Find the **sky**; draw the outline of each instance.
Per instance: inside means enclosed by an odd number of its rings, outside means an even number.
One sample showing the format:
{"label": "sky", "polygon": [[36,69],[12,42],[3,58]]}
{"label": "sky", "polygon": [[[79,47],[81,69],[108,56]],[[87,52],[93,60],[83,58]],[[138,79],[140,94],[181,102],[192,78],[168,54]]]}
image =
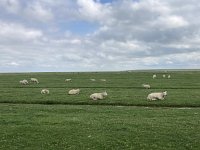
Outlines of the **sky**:
{"label": "sky", "polygon": [[199,0],[27,0],[0,0],[0,72],[66,72],[89,71],[115,71],[132,70],[155,69],[200,69],[200,5]]}

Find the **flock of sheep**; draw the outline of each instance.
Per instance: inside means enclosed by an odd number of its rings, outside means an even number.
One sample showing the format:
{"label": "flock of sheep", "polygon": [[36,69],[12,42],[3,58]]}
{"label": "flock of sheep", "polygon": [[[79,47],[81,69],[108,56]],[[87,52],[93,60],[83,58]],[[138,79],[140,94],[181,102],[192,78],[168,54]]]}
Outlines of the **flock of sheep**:
{"label": "flock of sheep", "polygon": [[[154,80],[157,76],[155,73],[153,76],[153,78]],[[167,78],[170,79],[171,77],[171,75],[167,75]],[[166,78],[166,74],[163,74],[162,77],[165,78]]]}
{"label": "flock of sheep", "polygon": [[[101,100],[103,99],[108,95],[106,91],[99,93],[94,93],[90,95],[90,98],[93,100]],[[72,89],[70,90],[69,90],[68,94],[71,95],[76,95],[80,93],[80,89]],[[24,80],[19,81],[20,84],[25,85],[29,84],[28,80],[24,79]],[[37,84],[39,83],[38,79],[34,78],[31,78],[30,81],[30,83],[37,83]],[[41,92],[41,94],[48,94],[51,92],[47,89],[42,89]],[[65,82],[67,82],[71,81],[71,79],[65,79]],[[107,80],[105,79],[101,79],[99,80],[104,82]],[[92,81],[96,81],[96,79],[89,79]]]}
{"label": "flock of sheep", "polygon": [[[28,80],[24,79],[24,80],[19,81],[20,84],[25,85],[29,84]],[[31,77],[30,82],[37,83],[38,84],[39,83],[38,79],[34,78],[32,78]]]}
{"label": "flock of sheep", "polygon": [[[165,92],[156,92],[148,94],[147,99],[147,100],[151,101],[158,100],[164,100],[167,95],[167,91],[163,91]],[[94,93],[90,95],[90,99],[95,100],[100,100],[105,99],[107,95],[108,95],[106,91],[99,93]],[[72,89],[68,91],[68,94],[71,95],[76,95],[80,93],[80,89]],[[30,83],[34,83],[38,84],[39,83],[38,79],[34,78],[31,78],[30,81]],[[24,79],[24,80],[19,81],[20,84],[25,85],[29,84],[28,80]],[[50,93],[48,89],[42,89],[41,92],[41,94],[48,94]],[[149,89],[152,87],[148,84],[142,84],[143,87],[147,89]],[[69,82],[72,80],[70,79],[65,79],[65,82]],[[155,73],[153,76],[153,79],[157,78],[157,76]],[[105,82],[106,82],[106,79],[100,79],[100,81]],[[166,75],[164,74],[161,76],[164,78],[166,78]],[[169,75],[167,75],[168,80],[170,78],[172,77]],[[92,81],[96,81],[96,79],[89,79]]]}

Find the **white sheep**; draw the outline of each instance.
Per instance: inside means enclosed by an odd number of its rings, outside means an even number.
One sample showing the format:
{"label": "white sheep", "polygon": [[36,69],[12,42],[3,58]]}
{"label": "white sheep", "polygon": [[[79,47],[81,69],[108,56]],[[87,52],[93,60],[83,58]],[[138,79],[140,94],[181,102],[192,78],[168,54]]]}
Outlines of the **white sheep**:
{"label": "white sheep", "polygon": [[19,81],[19,83],[24,85],[28,84],[28,81],[24,79],[24,80]]}
{"label": "white sheep", "polygon": [[155,73],[153,76],[153,78],[154,80],[157,76]]}
{"label": "white sheep", "polygon": [[92,81],[96,81],[96,79],[89,79]]}
{"label": "white sheep", "polygon": [[108,95],[106,91],[105,92],[99,93],[94,93],[90,95],[90,98],[93,100],[98,100],[98,99],[102,100],[103,99]]}
{"label": "white sheep", "polygon": [[49,94],[50,93],[48,89],[42,89],[41,92],[41,94]]}
{"label": "white sheep", "polygon": [[67,82],[71,81],[71,79],[65,79],[65,82]]}
{"label": "white sheep", "polygon": [[167,77],[165,76],[167,75],[163,74],[163,78]]}
{"label": "white sheep", "polygon": [[170,74],[169,76],[168,74],[168,79],[171,78]]}
{"label": "white sheep", "polygon": [[71,95],[75,95],[80,93],[80,89],[72,89],[70,90],[69,90],[68,94]]}
{"label": "white sheep", "polygon": [[106,79],[100,79],[100,81],[105,82],[106,82]]}
{"label": "white sheep", "polygon": [[167,91],[163,91],[165,92],[159,92],[151,93],[147,96],[147,100],[153,101],[156,100],[164,100],[164,99],[167,95]]}
{"label": "white sheep", "polygon": [[150,85],[148,84],[142,84],[143,87],[147,89],[150,89]]}
{"label": "white sheep", "polygon": [[37,84],[39,83],[38,79],[34,78],[31,78],[30,81],[34,83],[38,83]]}

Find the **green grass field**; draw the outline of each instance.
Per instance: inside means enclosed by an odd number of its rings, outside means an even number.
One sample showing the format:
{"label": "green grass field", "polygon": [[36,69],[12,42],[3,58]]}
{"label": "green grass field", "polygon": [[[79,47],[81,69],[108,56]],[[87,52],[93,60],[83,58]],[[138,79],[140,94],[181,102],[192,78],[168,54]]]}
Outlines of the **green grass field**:
{"label": "green grass field", "polygon": [[[167,73],[163,71],[136,71],[134,72],[107,72],[85,73],[3,73],[0,74],[0,149],[67,149],[128,149],[181,149],[200,149],[200,78],[200,71],[168,71]],[[164,101],[156,101],[150,102],[145,99],[150,92],[164,91],[168,91],[168,95]],[[95,92],[101,92],[107,90],[108,96],[105,100],[93,101],[89,99],[89,95]],[[39,79],[39,84],[20,85],[19,80],[28,79],[32,77]],[[81,88],[80,95],[68,95],[67,91],[73,88]],[[50,90],[50,95],[41,95],[40,92],[43,87]],[[144,83],[151,84],[151,89],[145,89],[140,86]],[[162,78],[162,74],[170,74],[172,79]],[[157,79],[152,79],[153,73],[157,73]],[[63,82],[67,78],[71,78],[72,82]],[[96,79],[95,82],[90,81],[90,77]],[[106,78],[106,82],[99,81]]]}

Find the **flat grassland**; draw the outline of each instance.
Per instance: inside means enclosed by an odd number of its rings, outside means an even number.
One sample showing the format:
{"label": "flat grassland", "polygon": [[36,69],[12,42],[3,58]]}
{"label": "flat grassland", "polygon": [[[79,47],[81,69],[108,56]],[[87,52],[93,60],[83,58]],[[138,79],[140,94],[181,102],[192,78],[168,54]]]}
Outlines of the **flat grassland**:
{"label": "flat grassland", "polygon": [[[82,73],[4,73],[0,74],[0,149],[82,149],[153,149],[200,149],[200,75],[200,71],[170,71],[166,72],[162,71],[136,71],[132,72],[104,72]],[[158,92],[160,91],[167,91],[168,95],[164,101],[156,101],[150,102],[146,100],[147,95],[152,92]],[[89,95],[95,92],[101,92],[107,90],[108,96],[105,100],[97,101],[93,101],[89,99]],[[38,78],[39,84],[20,85],[19,81],[25,79],[30,80],[31,77]],[[79,95],[68,95],[67,91],[73,88],[80,88],[81,91]],[[44,88],[50,89],[50,95],[41,95],[40,91]],[[141,86],[144,82],[151,85],[151,89],[145,89]],[[163,74],[171,75],[170,79],[161,77]],[[157,73],[157,79],[152,79],[153,73]],[[64,82],[68,78],[72,78],[72,82]],[[91,78],[97,79],[94,82],[90,81]],[[99,81],[106,78],[106,82]]]}

